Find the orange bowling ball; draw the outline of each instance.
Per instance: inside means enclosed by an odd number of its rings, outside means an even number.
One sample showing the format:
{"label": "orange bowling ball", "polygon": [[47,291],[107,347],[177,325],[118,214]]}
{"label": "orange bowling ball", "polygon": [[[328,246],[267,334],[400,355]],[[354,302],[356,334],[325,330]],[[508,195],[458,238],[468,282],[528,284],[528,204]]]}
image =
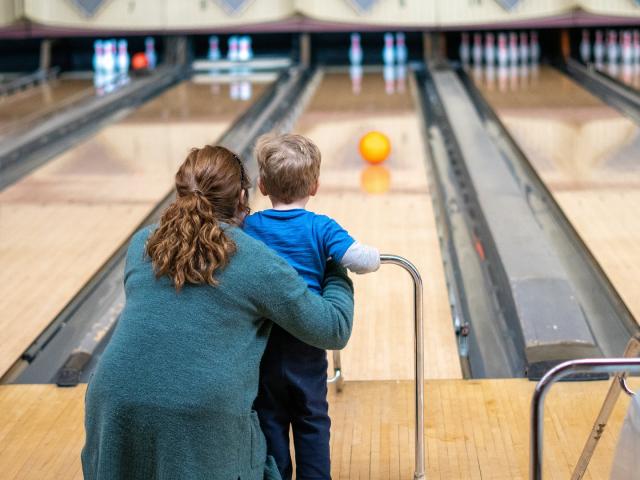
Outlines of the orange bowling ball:
{"label": "orange bowling ball", "polygon": [[381,194],[385,193],[389,190],[391,183],[391,174],[383,165],[369,165],[361,172],[361,187],[364,192],[371,194]]}
{"label": "orange bowling ball", "polygon": [[379,164],[387,159],[391,150],[391,143],[387,136],[378,131],[371,131],[364,135],[359,142],[359,151],[364,160],[372,164]]}
{"label": "orange bowling ball", "polygon": [[131,60],[131,66],[133,70],[140,70],[144,69],[148,67],[148,61],[146,56],[144,52],[139,52],[134,54]]}

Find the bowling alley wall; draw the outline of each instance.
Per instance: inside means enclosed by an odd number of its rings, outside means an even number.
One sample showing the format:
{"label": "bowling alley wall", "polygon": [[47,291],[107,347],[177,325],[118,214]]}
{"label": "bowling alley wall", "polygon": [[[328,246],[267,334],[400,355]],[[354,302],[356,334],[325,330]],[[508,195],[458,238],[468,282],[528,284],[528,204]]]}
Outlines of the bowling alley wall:
{"label": "bowling alley wall", "polygon": [[579,25],[607,16],[607,23],[633,21],[640,16],[640,2],[633,0],[102,0],[14,0],[0,2],[0,36],[70,35],[74,32],[81,34],[103,29],[124,31],[171,32],[225,31],[242,26],[250,31],[319,31],[351,29],[355,25],[368,26],[373,29],[389,26],[420,29],[436,28],[463,29],[472,26],[509,25],[513,27],[533,22],[541,25],[546,21],[551,26]]}

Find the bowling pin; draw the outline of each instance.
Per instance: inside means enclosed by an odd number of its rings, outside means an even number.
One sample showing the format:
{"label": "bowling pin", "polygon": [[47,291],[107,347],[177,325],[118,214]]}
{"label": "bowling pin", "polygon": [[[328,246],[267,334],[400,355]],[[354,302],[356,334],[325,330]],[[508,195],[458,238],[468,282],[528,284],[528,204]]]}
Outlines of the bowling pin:
{"label": "bowling pin", "polygon": [[510,32],[509,37],[509,60],[511,65],[514,66],[518,64],[519,51],[518,50],[518,42],[517,44],[518,38],[516,32]]}
{"label": "bowling pin", "polygon": [[461,39],[459,49],[459,58],[463,65],[468,65],[470,56],[469,37],[468,33],[461,33]]}
{"label": "bowling pin", "polygon": [[130,57],[128,53],[128,45],[127,40],[121,39],[118,43],[118,54],[117,61],[119,73],[126,76],[128,72],[130,64]]}
{"label": "bowling pin", "polygon": [[363,56],[361,45],[361,41],[360,34],[356,33],[352,33],[350,39],[351,37],[349,52],[349,60],[351,65],[361,65]]}
{"label": "bowling pin", "polygon": [[352,88],[352,92],[357,96],[361,91],[362,80],[363,74],[362,66],[359,64],[351,64],[349,71]]}
{"label": "bowling pin", "polygon": [[233,61],[238,61],[238,37],[234,35],[235,36],[230,36],[228,40],[228,49],[227,56],[228,60]]}
{"label": "bowling pin", "polygon": [[473,39],[473,46],[472,53],[474,65],[482,65],[483,50],[482,45],[482,35],[479,33],[475,33]]}
{"label": "bowling pin", "polygon": [[238,40],[238,53],[237,57],[240,62],[245,62],[249,60],[249,42],[247,36],[240,36]]}
{"label": "bowling pin", "polygon": [[633,62],[637,64],[638,63],[640,62],[640,30],[634,30],[633,33]]}
{"label": "bowling pin", "polygon": [[618,49],[619,49],[617,41],[617,33],[613,30],[608,31],[607,54],[607,63],[612,64],[617,63],[618,57]]}
{"label": "bowling pin", "polygon": [[383,71],[383,75],[385,86],[385,91],[387,95],[393,94],[395,91],[395,67],[391,64],[385,64]]}
{"label": "bowling pin", "polygon": [[103,72],[107,77],[111,75],[115,72],[116,62],[115,53],[113,49],[113,44],[111,40],[107,40],[103,42],[104,50],[103,58],[102,62],[103,68]]}
{"label": "bowling pin", "polygon": [[408,54],[405,39],[405,34],[399,31],[396,35],[396,50],[395,55],[397,63],[402,65],[406,63],[408,56]]}
{"label": "bowling pin", "polygon": [[597,68],[601,68],[604,58],[605,49],[603,36],[603,32],[600,30],[596,30],[595,34],[595,38],[593,50],[594,60]]}
{"label": "bowling pin", "polygon": [[530,31],[530,50],[531,60],[532,64],[537,65],[539,62],[541,53],[539,44],[538,39],[538,35],[536,31]]}
{"label": "bowling pin", "polygon": [[520,61],[522,65],[526,64],[529,59],[529,50],[527,32],[520,32],[520,50],[519,48],[520,56]]}
{"label": "bowling pin", "polygon": [[157,56],[155,50],[155,42],[153,37],[146,37],[145,42],[145,55],[147,59],[148,65],[149,70],[153,70],[155,68],[157,61]]}
{"label": "bowling pin", "polygon": [[216,61],[220,59],[221,55],[219,45],[219,38],[216,36],[209,36],[209,43],[208,60],[212,61]]}
{"label": "bowling pin", "polygon": [[383,60],[384,65],[390,65],[394,63],[394,39],[392,33],[384,33],[384,45],[382,54]]}
{"label": "bowling pin", "polygon": [[254,55],[252,44],[252,38],[251,36],[247,36],[248,48],[247,47],[248,52],[249,60],[253,59]]}
{"label": "bowling pin", "polygon": [[485,36],[485,59],[486,65],[494,66],[495,62],[495,42],[493,33],[487,33]]}
{"label": "bowling pin", "polygon": [[498,46],[497,51],[498,63],[500,67],[506,67],[508,63],[508,58],[509,56],[507,44],[507,37],[505,33],[500,33],[498,36]]}
{"label": "bowling pin", "polygon": [[632,36],[631,31],[625,30],[622,34],[622,60],[624,64],[631,64],[633,60],[633,53]]}
{"label": "bowling pin", "polygon": [[103,44],[104,43],[100,39],[94,41],[94,52],[92,60],[93,68],[95,74],[102,71]]}
{"label": "bowling pin", "polygon": [[580,50],[580,55],[582,60],[585,64],[589,63],[591,55],[591,48],[589,35],[589,31],[583,28],[582,32],[582,36],[579,48]]}

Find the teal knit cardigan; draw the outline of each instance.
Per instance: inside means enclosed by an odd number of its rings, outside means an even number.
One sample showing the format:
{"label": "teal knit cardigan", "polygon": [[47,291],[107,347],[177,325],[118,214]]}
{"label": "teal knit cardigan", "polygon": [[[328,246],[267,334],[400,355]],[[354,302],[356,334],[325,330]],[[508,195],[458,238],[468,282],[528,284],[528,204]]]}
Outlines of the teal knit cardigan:
{"label": "teal knit cardigan", "polygon": [[156,279],[150,262],[144,253],[145,242],[154,227],[147,227],[134,235],[128,250],[125,271],[126,304],[113,336],[100,361],[87,389],[85,418],[86,442],[82,452],[83,478],[100,480],[131,479],[185,480],[208,479],[225,480],[279,478],[275,463],[267,457],[265,441],[252,405],[258,389],[259,365],[273,321],[304,342],[325,349],[339,349],[345,346],[351,333],[353,313],[353,287],[344,270],[335,264],[328,266],[322,296],[309,292],[305,283],[287,263],[262,243],[251,238],[235,227],[228,227],[227,234],[236,242],[237,250],[226,268],[217,274],[220,283],[217,287],[187,285],[178,294],[169,278]]}

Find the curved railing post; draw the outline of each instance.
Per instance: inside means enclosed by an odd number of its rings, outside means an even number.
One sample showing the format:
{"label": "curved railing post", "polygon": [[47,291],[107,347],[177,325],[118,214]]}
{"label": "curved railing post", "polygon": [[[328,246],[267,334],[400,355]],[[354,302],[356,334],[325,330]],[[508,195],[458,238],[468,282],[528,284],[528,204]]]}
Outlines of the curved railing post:
{"label": "curved railing post", "polygon": [[425,478],[425,458],[424,435],[424,342],[423,338],[424,334],[423,321],[423,286],[421,277],[415,266],[405,258],[395,255],[383,254],[380,258],[382,264],[392,264],[397,265],[403,268],[411,275],[414,285],[414,342],[415,400],[415,462],[414,479],[420,480]]}
{"label": "curved railing post", "polygon": [[570,375],[580,373],[612,373],[621,372],[640,373],[640,358],[610,358],[608,359],[582,359],[565,362],[549,370],[536,385],[531,404],[530,444],[530,480],[541,480],[543,465],[543,441],[544,401],[547,393],[552,385],[558,381]]}

